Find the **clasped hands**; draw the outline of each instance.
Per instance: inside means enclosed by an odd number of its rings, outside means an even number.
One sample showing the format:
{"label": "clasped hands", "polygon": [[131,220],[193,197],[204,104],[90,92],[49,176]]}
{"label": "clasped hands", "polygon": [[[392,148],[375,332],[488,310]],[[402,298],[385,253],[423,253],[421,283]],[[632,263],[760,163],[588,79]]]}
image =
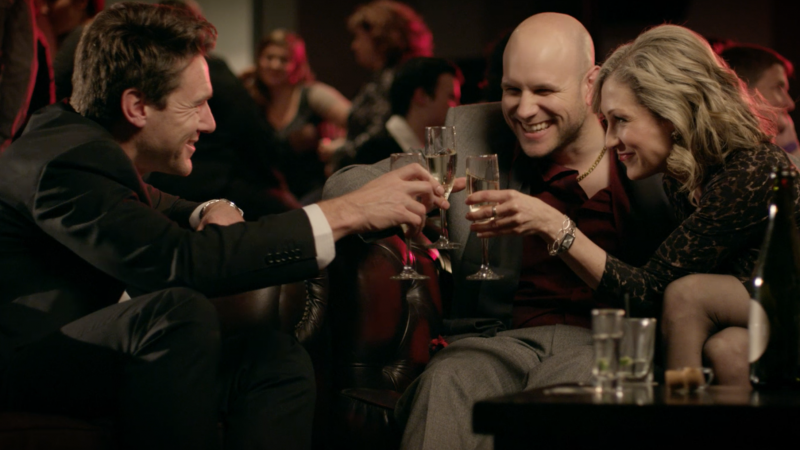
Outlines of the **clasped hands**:
{"label": "clasped hands", "polygon": [[[504,235],[527,235],[531,234],[552,235],[557,234],[564,214],[535,197],[523,194],[515,190],[488,190],[473,193],[466,198],[465,203],[469,205],[487,203],[487,206],[467,214],[466,219],[472,221],[470,229],[481,238],[487,238]],[[373,231],[402,224],[409,225],[408,235],[418,234],[424,226],[427,212],[438,207],[448,209],[450,204],[442,197],[444,190],[433,177],[423,168],[415,164],[388,173],[366,185],[362,190],[369,188],[374,182],[376,189],[381,182],[400,181],[407,183],[404,187],[394,186],[390,195],[372,205],[381,216],[396,218],[391,224],[375,224]],[[457,192],[466,188],[466,178],[460,177],[455,180],[452,192]],[[397,208],[400,204],[402,207],[388,211],[383,208]]]}

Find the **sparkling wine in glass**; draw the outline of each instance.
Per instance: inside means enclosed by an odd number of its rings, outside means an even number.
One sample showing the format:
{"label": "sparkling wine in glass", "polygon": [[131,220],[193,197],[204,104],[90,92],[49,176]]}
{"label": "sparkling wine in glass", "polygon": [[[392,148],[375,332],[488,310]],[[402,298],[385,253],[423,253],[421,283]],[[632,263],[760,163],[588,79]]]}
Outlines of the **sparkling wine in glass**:
{"label": "sparkling wine in glass", "polygon": [[[406,249],[406,255],[403,270],[398,274],[389,278],[393,280],[422,280],[429,279],[429,277],[418,273],[412,266],[413,258],[411,250],[410,239],[408,235],[408,226],[405,224],[401,225],[403,230]],[[427,169],[426,161],[421,153],[416,153],[396,153],[391,155],[391,170],[395,170],[407,165],[416,163]]]}
{"label": "sparkling wine in glass", "polygon": [[[457,160],[457,156],[455,144],[455,126],[442,126],[440,127],[426,127],[426,136],[427,140],[424,152],[431,175],[441,184],[445,191],[444,198],[448,199],[453,187]],[[440,208],[441,231],[437,241],[427,246],[428,248],[445,249],[455,249],[461,246],[449,240],[448,228],[445,210]]]}
{"label": "sparkling wine in glass", "polygon": [[[497,155],[480,155],[478,156],[468,156],[466,162],[466,170],[468,194],[484,190],[499,190],[499,169]],[[489,266],[488,255],[488,239],[482,237],[482,262],[479,271],[465,278],[468,280],[499,280],[503,278],[492,270]],[[490,208],[497,204],[494,202],[487,202],[483,203],[470,205],[470,211],[474,212],[484,208]],[[493,217],[477,221],[477,223],[485,223],[496,218]]]}

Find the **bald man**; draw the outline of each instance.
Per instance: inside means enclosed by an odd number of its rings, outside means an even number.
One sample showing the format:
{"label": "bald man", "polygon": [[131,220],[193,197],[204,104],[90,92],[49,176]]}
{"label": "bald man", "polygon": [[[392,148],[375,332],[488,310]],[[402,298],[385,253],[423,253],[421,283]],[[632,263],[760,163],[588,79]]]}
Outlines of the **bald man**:
{"label": "bald man", "polygon": [[[473,434],[471,424],[472,406],[478,400],[557,383],[590,381],[593,358],[590,318],[591,309],[609,305],[609,299],[600,298],[572,271],[568,254],[560,247],[553,256],[542,239],[534,235],[493,238],[489,249],[492,268],[505,276],[501,281],[467,282],[465,276],[476,272],[481,260],[480,238],[470,232],[464,192],[451,196],[450,236],[462,236],[462,249],[451,252],[455,284],[451,316],[446,325],[449,345],[435,353],[423,374],[406,390],[396,408],[396,418],[406,426],[401,447],[411,449],[468,449],[493,447],[491,437]],[[594,81],[599,69],[594,63],[594,47],[588,31],[573,17],[545,12],[526,19],[512,34],[504,53],[502,112],[517,141],[498,153],[503,193],[523,207],[535,197],[566,213],[593,242],[628,263],[641,264],[654,250],[667,233],[663,197],[643,206],[642,201],[652,189],[659,193],[659,179],[633,183],[626,179],[615,154],[604,151],[604,129],[589,107]],[[354,167],[333,176],[326,186],[326,196],[347,192],[386,170],[385,161],[372,166]],[[459,159],[473,151],[459,147]],[[467,115],[475,106],[463,108]]]}

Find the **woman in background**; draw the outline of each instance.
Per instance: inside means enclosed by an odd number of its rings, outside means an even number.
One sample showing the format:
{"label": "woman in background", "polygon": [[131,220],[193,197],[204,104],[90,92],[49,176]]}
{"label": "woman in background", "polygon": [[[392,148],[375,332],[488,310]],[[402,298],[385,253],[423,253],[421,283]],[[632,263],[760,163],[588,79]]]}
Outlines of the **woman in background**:
{"label": "woman in background", "polygon": [[317,148],[322,137],[320,125],[324,122],[341,129],[346,127],[351,105],[345,97],[329,85],[315,81],[307,59],[304,41],[297,34],[281,29],[277,29],[268,34],[259,44],[256,55],[256,68],[242,75],[242,80],[260,107],[265,118],[291,150],[281,158],[280,168],[292,193],[305,204],[313,202],[315,198],[304,198],[319,190],[325,181],[323,166],[317,155]]}
{"label": "woman in background", "polygon": [[400,64],[413,57],[428,57],[433,55],[433,36],[423,19],[408,5],[390,0],[377,0],[358,7],[348,19],[347,26],[353,37],[351,48],[358,64],[374,73],[373,79],[362,87],[353,100],[352,111],[348,119],[347,139],[344,145],[335,142],[319,147],[321,160],[331,161],[331,170],[338,168],[339,161],[354,157],[359,147],[382,131],[386,122],[391,115],[389,97],[389,93],[396,69]]}

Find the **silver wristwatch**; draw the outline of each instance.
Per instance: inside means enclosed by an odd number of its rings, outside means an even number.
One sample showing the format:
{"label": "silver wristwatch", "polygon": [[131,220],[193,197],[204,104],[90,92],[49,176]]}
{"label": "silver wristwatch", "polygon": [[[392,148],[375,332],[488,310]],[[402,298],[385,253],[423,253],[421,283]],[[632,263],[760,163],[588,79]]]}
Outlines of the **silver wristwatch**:
{"label": "silver wristwatch", "polygon": [[557,234],[556,238],[548,247],[549,256],[555,256],[561,253],[568,251],[575,239],[575,231],[576,225],[569,217],[565,215],[562,227]]}

